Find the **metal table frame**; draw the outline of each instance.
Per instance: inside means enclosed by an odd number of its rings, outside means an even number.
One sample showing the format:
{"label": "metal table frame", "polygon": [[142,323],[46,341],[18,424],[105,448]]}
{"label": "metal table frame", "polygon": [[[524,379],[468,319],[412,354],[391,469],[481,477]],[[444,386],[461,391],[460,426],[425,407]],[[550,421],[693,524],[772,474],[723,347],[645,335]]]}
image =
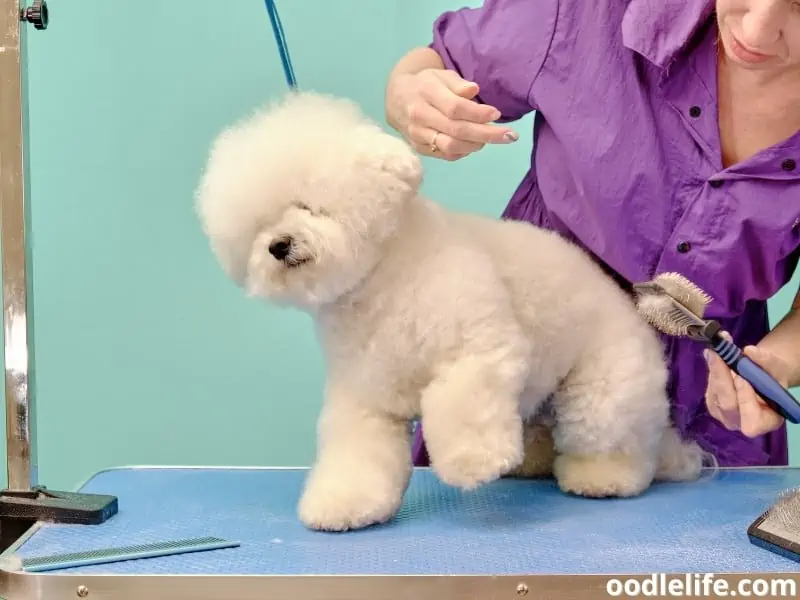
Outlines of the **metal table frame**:
{"label": "metal table frame", "polygon": [[[59,576],[54,580],[37,581],[34,576],[8,576],[4,574],[1,588],[7,600],[73,600],[77,598],[92,600],[366,600],[482,600],[547,599],[579,600],[611,597],[605,587],[610,577],[605,575],[559,576],[538,575],[529,577],[501,576],[347,576],[333,577],[312,575],[306,576],[95,576],[89,577]],[[734,589],[740,580],[754,577],[746,574],[715,575],[713,581],[726,581],[729,589]],[[619,575],[627,579],[647,580],[648,576],[635,575]],[[781,573],[779,578],[800,581],[799,577]],[[669,593],[661,592],[653,596],[667,597]],[[706,596],[715,596],[712,586]]]}
{"label": "metal table frame", "polygon": [[[606,591],[607,576],[596,575],[572,576],[554,576],[538,575],[533,577],[445,576],[392,576],[386,577],[346,576],[338,577],[316,576],[224,576],[170,576],[88,577],[64,576],[55,581],[36,582],[13,577],[3,587],[7,600],[72,600],[76,598],[111,600],[403,600],[475,600],[552,599],[577,600],[612,597]],[[753,577],[745,574],[716,575],[714,581],[725,580],[731,590],[740,580]],[[648,577],[633,575],[626,578],[644,580]],[[784,579],[792,576],[782,575]]]}
{"label": "metal table frame", "polygon": [[0,0],[0,234],[2,238],[2,273],[6,430],[8,488],[17,491],[29,490],[35,481],[36,450],[33,411],[33,333],[30,253],[29,234],[29,192],[28,139],[26,47],[26,24],[22,19],[20,0]]}

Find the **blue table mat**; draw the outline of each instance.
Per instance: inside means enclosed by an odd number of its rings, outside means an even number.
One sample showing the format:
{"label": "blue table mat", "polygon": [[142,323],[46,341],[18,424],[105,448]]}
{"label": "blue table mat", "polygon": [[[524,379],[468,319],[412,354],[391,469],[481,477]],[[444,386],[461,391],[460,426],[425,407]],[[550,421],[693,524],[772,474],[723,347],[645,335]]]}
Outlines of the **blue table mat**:
{"label": "blue table mat", "polygon": [[441,484],[430,470],[416,470],[399,516],[389,524],[349,533],[319,533],[306,530],[296,518],[296,506],[306,473],[303,469],[128,468],[97,473],[82,489],[87,492],[113,494],[119,497],[119,513],[101,526],[45,525],[16,550],[19,557],[28,557],[212,535],[241,542],[239,548],[68,569],[55,573],[295,575],[383,574],[388,575],[462,574],[467,575],[665,573],[680,572],[797,572],[798,564],[750,544],[745,530],[768,507],[783,489],[800,486],[800,471],[794,469],[724,470],[713,479],[694,483],[657,483],[641,497],[629,499],[588,499],[562,494],[553,480],[502,480],[468,494]]}

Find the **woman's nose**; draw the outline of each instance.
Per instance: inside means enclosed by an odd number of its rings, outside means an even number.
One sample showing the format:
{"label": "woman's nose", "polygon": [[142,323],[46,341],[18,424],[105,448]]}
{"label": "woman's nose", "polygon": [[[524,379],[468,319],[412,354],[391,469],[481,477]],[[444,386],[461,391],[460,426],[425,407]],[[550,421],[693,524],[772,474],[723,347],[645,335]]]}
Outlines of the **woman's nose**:
{"label": "woman's nose", "polygon": [[772,47],[780,38],[783,24],[787,21],[786,6],[785,0],[763,0],[759,2],[753,2],[753,7],[744,15],[742,23],[742,37],[741,42],[754,51],[769,54]]}

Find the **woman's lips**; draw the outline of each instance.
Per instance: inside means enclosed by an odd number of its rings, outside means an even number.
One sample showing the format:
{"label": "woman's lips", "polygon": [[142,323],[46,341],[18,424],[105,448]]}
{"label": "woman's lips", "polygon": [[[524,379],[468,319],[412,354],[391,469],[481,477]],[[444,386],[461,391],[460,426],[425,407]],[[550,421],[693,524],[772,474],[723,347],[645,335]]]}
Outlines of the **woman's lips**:
{"label": "woman's lips", "polygon": [[771,59],[771,57],[751,50],[746,47],[732,35],[731,38],[731,51],[740,61],[750,64],[761,64]]}

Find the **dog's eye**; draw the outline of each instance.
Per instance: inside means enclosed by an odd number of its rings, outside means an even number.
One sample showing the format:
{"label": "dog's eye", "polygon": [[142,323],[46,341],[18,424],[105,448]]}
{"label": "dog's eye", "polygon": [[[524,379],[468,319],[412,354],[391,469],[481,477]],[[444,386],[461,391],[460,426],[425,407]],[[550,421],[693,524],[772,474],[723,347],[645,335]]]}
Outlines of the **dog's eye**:
{"label": "dog's eye", "polygon": [[329,216],[329,213],[323,209],[313,209],[308,205],[304,203],[296,203],[294,207],[300,210],[309,212],[312,214],[321,216],[325,217]]}

